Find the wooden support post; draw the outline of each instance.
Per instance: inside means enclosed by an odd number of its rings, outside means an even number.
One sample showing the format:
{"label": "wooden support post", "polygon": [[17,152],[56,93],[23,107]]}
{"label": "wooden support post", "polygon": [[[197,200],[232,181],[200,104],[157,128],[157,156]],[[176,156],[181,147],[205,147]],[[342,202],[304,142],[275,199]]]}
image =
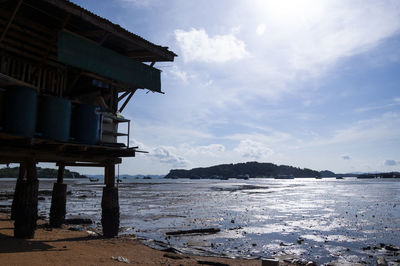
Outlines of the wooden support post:
{"label": "wooden support post", "polygon": [[123,110],[132,97],[136,91],[138,89],[134,89],[129,95],[128,97],[123,104],[119,110],[119,111],[121,114]]}
{"label": "wooden support post", "polygon": [[105,170],[104,181],[107,187],[114,187],[115,185],[115,164],[112,162],[106,162],[105,165]]}
{"label": "wooden support post", "polygon": [[66,210],[66,208],[67,185],[63,183],[63,175],[65,167],[64,164],[60,164],[59,166],[57,179],[57,183],[53,184],[52,198],[50,212],[50,226],[53,227],[61,227],[65,220]]}
{"label": "wooden support post", "polygon": [[60,164],[58,170],[57,183],[58,183],[62,184],[63,182],[63,176],[65,168],[65,165],[64,164]]}
{"label": "wooden support post", "polygon": [[118,188],[115,187],[115,162],[106,162],[105,171],[105,176],[104,178],[106,186],[103,188],[102,203],[101,202],[102,208],[102,218],[101,220],[103,229],[103,233],[104,237],[114,237],[118,235],[119,227],[119,218],[120,214],[119,211]]}
{"label": "wooden support post", "polygon": [[21,192],[19,193],[20,197],[17,205],[15,209],[14,230],[14,236],[18,238],[33,238],[35,233],[37,217],[38,205],[38,188],[39,184],[36,173],[36,162],[32,159],[28,159],[24,162],[26,174],[26,179],[23,179],[20,185]]}
{"label": "wooden support post", "polygon": [[20,163],[19,172],[19,176],[16,183],[13,199],[11,210],[11,220],[15,220],[16,213],[16,209],[19,208],[20,203],[22,195],[21,197],[21,185],[24,181],[22,180],[26,180],[26,174],[25,167],[23,163]]}

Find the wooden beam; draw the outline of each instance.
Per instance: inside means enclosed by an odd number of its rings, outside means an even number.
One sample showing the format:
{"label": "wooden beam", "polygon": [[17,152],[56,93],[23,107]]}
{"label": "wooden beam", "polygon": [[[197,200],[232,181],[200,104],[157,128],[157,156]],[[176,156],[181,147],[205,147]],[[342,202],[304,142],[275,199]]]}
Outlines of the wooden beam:
{"label": "wooden beam", "polygon": [[136,90],[132,91],[121,107],[119,110],[119,111],[121,114],[123,110],[126,106],[136,91],[138,89],[134,89]]}
{"label": "wooden beam", "polygon": [[[20,56],[28,58],[34,61],[39,62],[41,61],[42,57],[32,54],[34,53],[25,51],[28,49],[21,47],[19,47],[13,44],[17,44],[18,46],[18,43],[7,38],[5,41],[6,42],[10,42],[11,45],[8,45],[2,48],[3,49],[7,51],[15,53],[19,55]],[[51,66],[58,68],[63,67],[65,66],[56,61],[51,60],[47,60],[46,63],[47,64],[50,66]],[[52,56],[48,57],[51,59],[55,59],[56,58]],[[4,45],[5,44],[1,45],[4,46]]]}
{"label": "wooden beam", "polygon": [[1,86],[8,85],[19,85],[29,87],[38,90],[38,88],[37,87],[25,82],[23,82],[17,79],[11,77],[2,73],[0,73],[0,84]]}
{"label": "wooden beam", "polygon": [[141,50],[137,51],[130,51],[124,54],[127,56],[133,58],[150,58],[154,57],[154,53],[153,55],[151,52],[144,50]]}
{"label": "wooden beam", "polygon": [[64,166],[77,167],[103,167],[106,165],[103,163],[91,163],[75,162],[66,162],[62,164],[66,165]]}
{"label": "wooden beam", "polygon": [[[33,31],[37,32],[50,39],[52,35],[52,34],[55,30],[35,21],[30,19],[25,18],[21,16],[17,16],[19,17],[15,17],[13,24],[18,24],[20,27],[27,28]],[[5,9],[0,9],[0,16],[5,17],[9,17],[13,14]]]}
{"label": "wooden beam", "polygon": [[[16,21],[18,20],[16,18],[14,22],[10,27],[10,29],[6,36],[13,35],[14,35],[25,39],[28,43],[33,41],[35,45],[39,46],[38,42],[39,43],[43,45],[41,46],[47,46],[44,44],[47,44],[49,40],[47,36],[43,36],[43,34],[38,33],[33,30],[28,28],[27,25],[22,25]],[[7,21],[1,17],[0,18],[0,23],[2,23],[6,24]],[[56,50],[56,47],[54,47],[54,50]]]}
{"label": "wooden beam", "polygon": [[70,84],[69,84],[67,93],[71,92],[72,90],[75,86],[81,76],[83,71],[79,71],[75,76]]}
{"label": "wooden beam", "polygon": [[9,20],[7,24],[0,37],[0,43],[2,42],[4,38],[8,31],[8,30],[14,19],[23,1],[24,0],[19,0]]}
{"label": "wooden beam", "polygon": [[154,62],[151,62],[150,66],[153,67],[155,65],[156,61],[152,61]]}
{"label": "wooden beam", "polygon": [[108,39],[111,34],[108,32],[106,32],[102,38],[99,43],[99,45],[101,45]]}
{"label": "wooden beam", "polygon": [[83,31],[78,32],[79,34],[84,36],[88,38],[94,38],[92,37],[98,38],[103,35],[104,37],[105,31],[101,29],[95,29],[97,30]]}
{"label": "wooden beam", "polygon": [[127,91],[123,93],[124,94],[118,97],[118,102],[122,100],[124,98],[130,93],[132,92],[129,91]]}

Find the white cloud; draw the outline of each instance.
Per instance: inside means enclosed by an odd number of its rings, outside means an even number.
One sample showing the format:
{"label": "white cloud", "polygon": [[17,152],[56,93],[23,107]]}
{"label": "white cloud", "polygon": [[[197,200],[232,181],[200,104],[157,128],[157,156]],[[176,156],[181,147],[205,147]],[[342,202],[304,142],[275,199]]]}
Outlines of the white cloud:
{"label": "white cloud", "polygon": [[118,2],[122,3],[124,6],[124,4],[131,5],[138,8],[148,8],[158,3],[160,1],[158,0],[115,0]]}
{"label": "white cloud", "polygon": [[171,67],[171,69],[166,72],[169,73],[174,77],[186,83],[191,76],[186,72],[181,70],[175,65]]}
{"label": "white cloud", "polygon": [[359,108],[358,108],[354,111],[359,112],[365,112],[378,110],[385,109],[398,106],[400,103],[400,97],[398,98],[391,99],[388,103],[387,100],[385,103],[379,104],[375,104]]}
{"label": "white cloud", "polygon": [[240,141],[239,145],[233,150],[238,153],[242,156],[242,157],[250,159],[254,159],[258,160],[269,157],[273,154],[273,150],[268,147],[262,143],[254,141],[249,139],[245,139],[245,140]]}
{"label": "white cloud", "polygon": [[209,36],[203,28],[198,30],[193,28],[189,31],[175,30],[175,36],[183,55],[185,61],[219,62],[218,63],[241,59],[248,55],[243,41],[236,38],[233,34],[219,35],[212,37]]}
{"label": "white cloud", "polygon": [[374,141],[380,141],[384,140],[397,139],[400,134],[400,127],[397,125],[400,125],[400,113],[390,112],[382,115],[382,116],[364,120],[357,121],[352,125],[348,127],[336,130],[331,137],[327,137],[323,139],[317,139],[313,141],[308,142],[309,145],[328,145],[342,143],[357,142],[361,142],[368,143]]}
{"label": "white cloud", "polygon": [[160,161],[160,162],[169,164],[173,167],[187,167],[190,163],[185,159],[169,151],[167,147],[159,146],[150,151],[148,155],[147,155]]}
{"label": "white cloud", "polygon": [[193,155],[199,155],[216,156],[220,156],[224,151],[225,153],[225,146],[221,144],[211,144],[209,145],[193,147],[185,147],[185,150],[186,148],[188,154]]}
{"label": "white cloud", "polygon": [[247,139],[254,140],[255,142],[273,144],[290,140],[293,137],[289,134],[284,132],[277,131],[270,129],[269,130],[264,132],[267,132],[263,134],[259,133],[244,133],[246,134],[241,133],[232,135],[226,137],[226,139],[237,140],[242,141],[240,140]]}
{"label": "white cloud", "polygon": [[[314,76],[322,73],[340,59],[362,53],[376,47],[385,39],[399,32],[400,26],[400,9],[397,1],[318,1],[305,0],[301,1],[291,1],[287,0],[273,1],[267,1],[259,0],[250,8],[257,20],[261,18],[268,29],[268,36],[259,42],[259,50],[256,55],[260,58],[260,53],[265,50],[263,60],[268,59],[265,63],[281,71],[289,71],[297,75],[310,74]],[[259,33],[263,32],[262,23],[257,28]]]}
{"label": "white cloud", "polygon": [[162,163],[168,164],[173,167],[187,167],[190,163],[189,161],[182,157],[176,154],[176,149],[173,147],[159,146],[155,147],[151,147],[146,145],[135,139],[131,139],[130,144],[130,146],[138,146],[139,150],[149,152],[144,154],[146,158],[147,157]]}
{"label": "white cloud", "polygon": [[264,24],[259,24],[256,29],[256,34],[258,35],[262,35],[264,34],[266,29],[266,25]]}

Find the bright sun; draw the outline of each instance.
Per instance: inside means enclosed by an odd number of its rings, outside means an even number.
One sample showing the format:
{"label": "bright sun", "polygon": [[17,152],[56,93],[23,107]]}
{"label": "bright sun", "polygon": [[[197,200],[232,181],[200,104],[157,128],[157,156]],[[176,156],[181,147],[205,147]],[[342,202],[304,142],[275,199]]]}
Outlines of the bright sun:
{"label": "bright sun", "polygon": [[288,24],[288,26],[299,23],[303,24],[307,24],[316,20],[320,19],[323,13],[324,9],[324,5],[323,1],[317,0],[272,0],[270,1],[260,0],[255,1],[254,10],[261,18],[267,19],[283,26]]}

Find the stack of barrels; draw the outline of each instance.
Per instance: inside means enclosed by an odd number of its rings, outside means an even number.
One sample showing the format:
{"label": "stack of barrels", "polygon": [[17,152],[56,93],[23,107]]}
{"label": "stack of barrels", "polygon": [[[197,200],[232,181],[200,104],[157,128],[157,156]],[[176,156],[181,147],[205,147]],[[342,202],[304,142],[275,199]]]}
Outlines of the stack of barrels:
{"label": "stack of barrels", "polygon": [[37,90],[28,87],[20,86],[9,86],[0,91],[0,127],[2,131],[8,134],[26,137],[30,138],[34,137],[65,142],[72,141],[80,143],[93,145],[98,143],[99,139],[99,132],[100,116],[98,112],[98,107],[86,104],[71,103],[70,99],[51,96],[39,96]]}

